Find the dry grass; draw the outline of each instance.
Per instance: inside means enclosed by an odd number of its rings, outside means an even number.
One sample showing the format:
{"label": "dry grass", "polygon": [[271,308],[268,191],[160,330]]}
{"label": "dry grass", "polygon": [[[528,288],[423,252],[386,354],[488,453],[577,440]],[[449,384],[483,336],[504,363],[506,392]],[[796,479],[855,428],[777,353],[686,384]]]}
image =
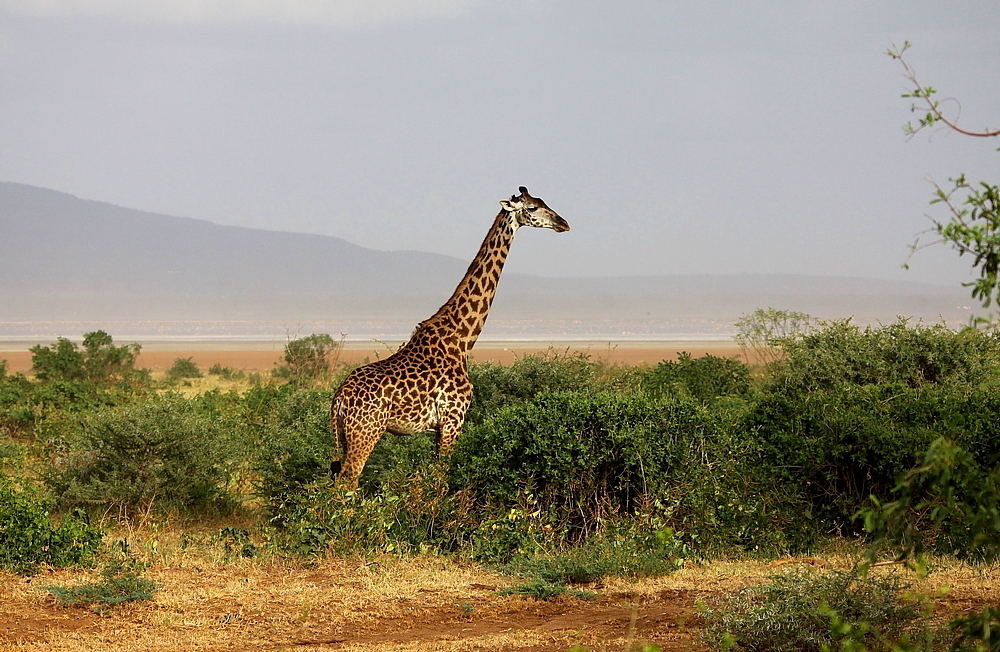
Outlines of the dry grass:
{"label": "dry grass", "polygon": [[[150,525],[140,531],[118,532],[112,536],[129,536],[134,550],[152,564],[145,574],[160,587],[152,601],[126,604],[104,611],[59,606],[41,585],[66,585],[93,580],[93,571],[50,571],[31,578],[0,574],[0,649],[25,650],[372,650],[565,650],[577,642],[598,650],[626,650],[637,642],[654,642],[666,650],[698,649],[699,623],[695,603],[711,601],[750,583],[760,582],[777,570],[773,564],[742,561],[720,561],[702,565],[691,564],[667,577],[634,581],[612,578],[593,588],[600,596],[591,600],[564,598],[543,602],[521,596],[498,596],[495,590],[513,582],[469,562],[428,554],[416,557],[334,558],[308,564],[267,555],[250,560],[228,555],[212,530],[191,531]],[[978,569],[939,559],[919,588],[931,595],[943,584],[951,588],[937,604],[944,615],[1000,602],[1000,582],[993,569]],[[851,556],[825,556],[827,567],[850,567]],[[780,567],[802,563],[816,565],[815,559],[783,562]]]}
{"label": "dry grass", "polygon": [[[204,373],[201,378],[188,378],[169,385],[169,390],[178,393],[187,398],[192,398],[210,391],[218,390],[223,392],[236,391],[241,393],[253,387],[254,383],[246,375],[242,378],[225,379],[221,376]],[[165,373],[160,372],[151,374],[155,381],[163,381],[167,378]],[[265,383],[271,378],[269,374],[263,377]]]}
{"label": "dry grass", "polygon": [[521,597],[498,597],[493,592],[505,580],[477,568],[428,555],[416,559],[384,559],[369,563],[358,559],[329,560],[308,568],[275,561],[222,564],[179,557],[171,563],[154,566],[146,575],[161,587],[152,603],[124,605],[104,614],[57,606],[52,598],[33,587],[39,583],[70,583],[82,579],[78,573],[53,573],[29,583],[12,577],[4,578],[2,594],[4,619],[16,632],[8,631],[4,641],[26,650],[84,650],[295,649],[332,649],[355,650],[382,648],[424,650],[511,649],[565,649],[574,642],[590,638],[584,634],[596,611],[600,628],[618,616],[621,637],[628,618],[627,608],[606,600],[593,604],[571,599],[542,603]]}

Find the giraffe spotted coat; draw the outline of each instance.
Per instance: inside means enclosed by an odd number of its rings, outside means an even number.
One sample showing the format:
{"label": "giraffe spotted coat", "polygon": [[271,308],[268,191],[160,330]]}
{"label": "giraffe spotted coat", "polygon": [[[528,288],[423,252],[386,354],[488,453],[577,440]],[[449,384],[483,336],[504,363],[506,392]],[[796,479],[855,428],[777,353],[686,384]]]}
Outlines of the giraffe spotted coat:
{"label": "giraffe spotted coat", "polygon": [[342,479],[353,487],[372,451],[384,432],[405,435],[428,431],[436,431],[436,448],[439,455],[447,455],[460,433],[473,389],[467,373],[467,355],[474,345],[485,323],[514,234],[520,226],[547,228],[560,232],[569,230],[569,225],[540,199],[529,195],[522,185],[519,195],[500,202],[502,207],[477,254],[452,296],[433,316],[418,325],[408,342],[388,358],[365,365],[353,371],[344,381],[332,399],[331,428],[336,434],[342,457],[330,467]]}

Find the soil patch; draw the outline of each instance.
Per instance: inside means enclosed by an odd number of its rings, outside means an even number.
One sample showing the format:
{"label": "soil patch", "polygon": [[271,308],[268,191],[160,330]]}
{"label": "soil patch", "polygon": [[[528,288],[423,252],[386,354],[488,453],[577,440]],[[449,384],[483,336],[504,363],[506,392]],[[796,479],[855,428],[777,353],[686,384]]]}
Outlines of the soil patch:
{"label": "soil patch", "polygon": [[44,642],[54,633],[62,634],[93,635],[99,632],[99,615],[76,609],[68,609],[51,606],[40,606],[29,613],[14,612],[8,607],[0,608],[0,644],[18,644]]}
{"label": "soil patch", "polygon": [[[698,592],[674,590],[637,601],[622,600],[623,596],[602,597],[590,600],[567,599],[554,601],[521,602],[521,610],[495,610],[489,599],[465,603],[455,608],[453,613],[437,611],[425,615],[417,622],[407,618],[387,618],[353,629],[349,629],[328,640],[302,640],[299,645],[342,649],[357,646],[394,646],[416,643],[457,642],[513,635],[534,640],[510,649],[527,650],[565,650],[574,643],[583,640],[609,641],[624,638],[655,643],[665,650],[689,650],[698,630],[692,618]],[[463,616],[461,606],[469,614]]]}

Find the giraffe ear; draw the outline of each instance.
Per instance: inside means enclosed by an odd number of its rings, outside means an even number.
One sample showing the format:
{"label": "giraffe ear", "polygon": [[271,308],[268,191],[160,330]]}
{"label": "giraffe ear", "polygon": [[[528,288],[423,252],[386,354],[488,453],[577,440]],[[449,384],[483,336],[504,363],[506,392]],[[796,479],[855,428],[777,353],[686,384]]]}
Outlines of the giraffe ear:
{"label": "giraffe ear", "polygon": [[500,200],[499,203],[503,209],[509,212],[513,212],[517,210],[517,207],[509,200]]}

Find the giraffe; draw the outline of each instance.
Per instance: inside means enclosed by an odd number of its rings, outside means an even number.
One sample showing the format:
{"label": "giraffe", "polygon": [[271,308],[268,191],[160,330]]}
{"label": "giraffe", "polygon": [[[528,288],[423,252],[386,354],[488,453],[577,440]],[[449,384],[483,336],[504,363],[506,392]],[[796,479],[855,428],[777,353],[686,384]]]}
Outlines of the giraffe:
{"label": "giraffe", "polygon": [[473,389],[467,373],[467,355],[476,342],[488,315],[502,270],[516,231],[521,226],[549,228],[557,232],[569,231],[569,225],[539,198],[532,197],[522,185],[520,195],[499,201],[501,208],[477,254],[449,300],[428,319],[418,324],[408,342],[387,358],[359,367],[350,373],[333,396],[331,411],[331,428],[339,441],[341,457],[331,464],[331,472],[350,487],[356,487],[358,478],[374,447],[386,431],[400,436],[435,430],[437,456],[447,456],[460,433]]}

